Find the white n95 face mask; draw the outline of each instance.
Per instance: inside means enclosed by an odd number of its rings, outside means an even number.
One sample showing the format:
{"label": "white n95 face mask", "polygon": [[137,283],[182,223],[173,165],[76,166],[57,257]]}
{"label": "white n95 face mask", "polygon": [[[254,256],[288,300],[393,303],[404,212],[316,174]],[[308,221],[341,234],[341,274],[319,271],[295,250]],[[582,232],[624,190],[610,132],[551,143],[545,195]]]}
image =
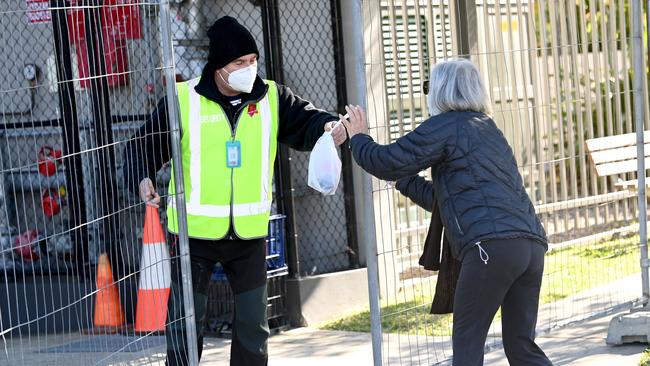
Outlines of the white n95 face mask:
{"label": "white n95 face mask", "polygon": [[224,67],[224,71],[229,74],[227,82],[230,87],[235,90],[240,92],[247,93],[251,93],[255,81],[257,76],[257,63],[244,68],[234,71],[230,74]]}

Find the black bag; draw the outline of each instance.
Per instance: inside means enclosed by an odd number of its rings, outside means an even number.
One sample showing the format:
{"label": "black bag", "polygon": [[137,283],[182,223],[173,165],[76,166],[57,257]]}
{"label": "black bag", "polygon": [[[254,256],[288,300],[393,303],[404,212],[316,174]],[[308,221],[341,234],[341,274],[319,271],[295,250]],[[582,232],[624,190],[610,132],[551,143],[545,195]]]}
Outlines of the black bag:
{"label": "black bag", "polygon": [[[456,260],[452,255],[448,240],[443,234],[444,227],[441,220],[439,209],[434,196],[434,205],[433,205],[430,225],[424,245],[423,252],[418,263],[428,270],[438,271],[438,277],[434,296],[430,312],[432,314],[445,314],[453,312],[453,305],[455,290],[461,267],[461,262]],[[442,256],[440,255],[442,246]]]}
{"label": "black bag", "polygon": [[431,314],[443,314],[452,313],[456,286],[460,274],[461,262],[456,260],[451,254],[449,245],[447,240],[443,237],[442,256],[435,292],[430,311]]}

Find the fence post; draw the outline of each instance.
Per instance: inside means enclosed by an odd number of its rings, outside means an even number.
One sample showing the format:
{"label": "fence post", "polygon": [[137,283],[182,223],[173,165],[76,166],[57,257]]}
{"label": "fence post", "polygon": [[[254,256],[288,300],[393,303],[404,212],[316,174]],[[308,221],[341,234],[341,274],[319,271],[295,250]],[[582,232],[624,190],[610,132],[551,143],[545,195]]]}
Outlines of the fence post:
{"label": "fence post", "polygon": [[[361,264],[358,236],[358,232],[356,219],[357,215],[354,203],[355,198],[353,177],[353,161],[350,149],[346,145],[341,145],[341,159],[343,164],[342,173],[342,178],[344,185],[344,200],[346,215],[346,224],[349,253],[349,261],[350,268],[359,268]],[[345,106],[348,101],[346,76],[345,71],[345,66],[344,37],[342,28],[341,9],[341,0],[331,0],[332,27],[335,61],[337,97],[337,107],[339,112],[343,111]]]}
{"label": "fence post", "polygon": [[[460,57],[471,59],[472,55],[476,55],[478,47],[478,27],[476,7],[476,0],[458,0],[460,1],[450,3],[451,10],[451,14],[453,18],[452,25],[452,34],[454,34],[455,49]],[[472,60],[476,62],[477,60]]]}
{"label": "fence post", "polygon": [[[291,168],[291,152],[285,144],[279,144],[275,178],[277,201],[280,207],[280,212],[286,216],[285,222],[287,257],[287,262],[290,278],[300,278],[299,239],[296,227],[296,222],[294,204],[294,192]],[[284,85],[284,78],[282,53],[281,30],[279,18],[278,0],[263,0],[261,4],[262,14],[262,25],[264,37],[264,47],[267,78]]]}
{"label": "fence post", "polygon": [[645,177],[644,124],[645,119],[644,112],[643,84],[646,74],[643,65],[644,49],[643,40],[643,15],[641,1],[632,1],[633,27],[633,32],[632,36],[633,44],[634,93],[634,107],[636,131],[637,161],[638,199],[639,214],[640,258],[642,285],[642,294],[644,298],[644,302],[647,304],[650,294],[648,271],[650,264],[648,257],[647,224]]}
{"label": "fence post", "polygon": [[78,276],[85,276],[85,267],[89,259],[88,248],[88,233],[86,205],[80,142],[76,97],[74,89],[74,79],[70,45],[67,24],[67,5],[65,1],[59,0],[50,0],[50,6],[52,17],[53,37],[55,49],[56,69],[58,84],[58,98],[60,118],[63,137],[63,155],[67,157],[65,161],[65,178],[67,194],[69,198],[70,208],[69,212],[70,218],[70,227],[75,228],[72,232],[72,240],[74,247],[75,266]]}
{"label": "fence post", "polygon": [[[372,342],[374,366],[382,366],[382,334],[380,313],[378,259],[376,243],[372,183],[370,176],[355,164],[353,170],[353,175],[356,213],[358,211],[357,223],[359,246],[364,246],[366,249]],[[341,12],[343,24],[345,63],[345,70],[347,77],[347,89],[349,102],[367,108],[365,63],[363,4],[362,0],[341,1]]]}
{"label": "fence post", "polygon": [[103,237],[100,243],[101,251],[108,253],[115,278],[123,278],[128,272],[125,268],[124,258],[120,255],[120,238],[118,224],[118,218],[114,216],[119,212],[118,203],[115,197],[116,190],[115,167],[115,160],[113,143],[112,118],[109,85],[103,41],[102,28],[105,20],[102,14],[104,10],[102,1],[88,0],[82,4],[87,6],[83,10],[86,33],[85,41],[88,52],[90,102],[92,109],[92,119],[91,127],[93,143],[98,149],[96,153],[96,164],[93,168],[101,171],[100,178],[93,182],[98,192],[103,192],[97,196],[100,202],[96,209],[100,212],[95,212],[95,217],[102,218],[99,223]]}
{"label": "fence post", "polygon": [[169,124],[171,136],[173,170],[176,196],[175,196],[177,211],[179,247],[180,251],[181,279],[185,320],[186,338],[188,353],[188,360],[191,365],[198,365],[198,356],[193,298],[191,266],[189,251],[188,231],[184,189],[184,182],[181,157],[180,138],[180,125],[175,82],[175,69],[173,55],[172,37],[170,23],[169,0],[164,0],[159,3],[162,49],[162,60],[166,84],[167,107],[169,112]]}

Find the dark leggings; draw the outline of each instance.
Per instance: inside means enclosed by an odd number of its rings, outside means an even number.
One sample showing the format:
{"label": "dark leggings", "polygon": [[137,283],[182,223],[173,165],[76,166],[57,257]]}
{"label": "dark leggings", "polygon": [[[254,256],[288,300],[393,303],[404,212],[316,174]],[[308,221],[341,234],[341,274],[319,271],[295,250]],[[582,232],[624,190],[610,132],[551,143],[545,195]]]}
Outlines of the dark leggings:
{"label": "dark leggings", "polygon": [[547,366],[552,364],[534,340],[539,298],[544,266],[545,247],[540,243],[531,239],[486,240],[467,251],[462,260],[462,266],[454,298],[453,347],[453,366],[483,366],[484,345],[491,323],[500,305],[502,312],[502,329],[504,350],[511,366]]}
{"label": "dark leggings", "polygon": [[[264,366],[268,364],[267,343],[269,332],[267,318],[266,245],[264,239],[249,240],[211,241],[190,239],[190,251],[196,331],[199,360],[203,349],[203,336],[207,320],[208,285],[216,262],[221,262],[234,294],[235,309],[234,313],[230,365],[235,366]],[[188,361],[183,302],[180,277],[180,264],[177,257],[172,258],[172,285],[168,311],[167,340],[167,366],[188,365]]]}

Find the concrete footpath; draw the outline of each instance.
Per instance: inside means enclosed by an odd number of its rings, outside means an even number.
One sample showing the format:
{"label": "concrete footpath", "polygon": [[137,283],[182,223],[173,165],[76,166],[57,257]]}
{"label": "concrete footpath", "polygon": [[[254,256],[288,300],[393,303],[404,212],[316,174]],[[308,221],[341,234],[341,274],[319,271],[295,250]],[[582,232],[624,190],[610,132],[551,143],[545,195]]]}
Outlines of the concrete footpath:
{"label": "concrete footpath", "polygon": [[[0,366],[31,365],[47,364],[51,366],[122,365],[163,365],[165,356],[165,337],[126,337],[117,335],[88,337],[77,333],[43,338],[30,337],[7,339],[7,344],[0,338]],[[270,337],[270,366],[348,366],[372,366],[371,334],[334,331],[325,331],[312,328],[299,328]],[[610,314],[559,329],[538,338],[539,343],[555,365],[588,366],[636,366],[646,345],[639,344],[611,347],[605,344],[609,320],[617,314]],[[431,365],[449,358],[451,348],[448,337],[436,337],[436,347],[433,346],[431,337],[385,334],[383,347],[384,365]],[[206,338],[201,366],[228,366],[230,341],[225,339]],[[485,366],[505,366],[509,365],[501,348],[485,354]],[[448,361],[439,365],[450,365]]]}
{"label": "concrete footpath", "polygon": [[[631,344],[619,346],[608,346],[605,342],[610,319],[619,314],[613,314],[606,316],[592,319],[578,324],[574,324],[554,331],[549,334],[538,337],[537,342],[551,360],[555,366],[563,365],[580,366],[638,366],[642,351],[649,345],[641,344]],[[486,354],[484,366],[509,366],[502,348],[501,349]]]}
{"label": "concrete footpath", "polygon": [[[311,328],[300,328],[271,337],[269,346],[270,366],[294,366],[303,365],[318,366],[323,365],[353,366],[372,365],[372,352],[369,334],[332,331],[323,331]],[[612,347],[605,344],[609,320],[617,314],[611,314],[555,330],[550,334],[538,337],[538,341],[555,366],[565,365],[578,366],[634,366],[638,364],[641,354],[648,345],[636,344]],[[229,340],[209,339],[201,365],[219,366],[228,365]],[[498,349],[488,353],[485,358],[485,366],[509,366],[502,349]],[[426,362],[401,359],[396,352],[389,352],[388,361],[384,365],[426,365]],[[393,347],[394,343],[384,346],[389,348]]]}

